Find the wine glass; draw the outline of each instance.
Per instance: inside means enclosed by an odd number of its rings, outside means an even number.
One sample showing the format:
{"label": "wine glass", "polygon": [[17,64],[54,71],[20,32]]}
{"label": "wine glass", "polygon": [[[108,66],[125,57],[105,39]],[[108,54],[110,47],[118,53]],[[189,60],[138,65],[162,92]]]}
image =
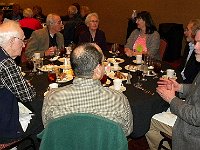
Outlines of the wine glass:
{"label": "wine glass", "polygon": [[51,84],[52,83],[56,82],[56,73],[53,71],[49,71],[48,74],[48,80]]}
{"label": "wine glass", "polygon": [[26,61],[26,66],[28,69],[29,70],[29,74],[27,75],[32,76],[33,76],[34,63],[33,63],[32,59],[28,59],[27,63]]}
{"label": "wine glass", "polygon": [[116,43],[114,43],[111,48],[111,50],[113,54],[113,56],[114,58],[118,56],[119,52],[119,45]]}
{"label": "wine glass", "polygon": [[158,74],[160,73],[162,66],[162,65],[161,61],[157,60],[154,60],[153,64],[154,70],[154,71],[156,74],[157,75],[153,78],[158,78]]}
{"label": "wine glass", "polygon": [[43,59],[41,58],[39,59],[37,59],[36,62],[36,67],[38,70],[37,75],[42,75],[43,73],[41,70],[41,69],[43,65]]}
{"label": "wine glass", "polygon": [[146,75],[148,69],[147,66],[148,65],[143,64],[142,63],[140,68],[142,69],[140,69],[142,72],[142,76],[141,81],[145,81],[144,82],[148,80],[145,78],[145,74]]}
{"label": "wine glass", "polygon": [[142,75],[143,72],[142,71],[138,69],[137,71],[136,69],[136,76],[138,77],[138,81],[133,85],[137,87],[139,87],[143,85],[140,83],[140,79]]}

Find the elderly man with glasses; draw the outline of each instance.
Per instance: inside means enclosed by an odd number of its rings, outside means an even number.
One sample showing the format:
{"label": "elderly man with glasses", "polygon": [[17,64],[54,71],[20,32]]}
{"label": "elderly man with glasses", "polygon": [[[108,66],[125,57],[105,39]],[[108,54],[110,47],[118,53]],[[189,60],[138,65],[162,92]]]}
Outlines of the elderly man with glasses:
{"label": "elderly man with glasses", "polygon": [[14,21],[8,21],[0,25],[0,149],[2,148],[2,144],[9,143],[18,138],[23,134],[23,131],[19,121],[19,112],[18,101],[26,102],[31,100],[37,95],[33,88],[23,77],[19,68],[14,61],[16,57],[21,55],[22,47],[24,47],[24,39],[25,37],[23,32],[18,23]]}

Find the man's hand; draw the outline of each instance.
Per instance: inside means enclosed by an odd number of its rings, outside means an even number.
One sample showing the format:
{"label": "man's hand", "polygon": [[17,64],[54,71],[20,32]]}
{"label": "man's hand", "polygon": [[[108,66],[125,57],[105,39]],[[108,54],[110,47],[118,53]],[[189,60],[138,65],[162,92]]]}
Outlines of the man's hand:
{"label": "man's hand", "polygon": [[54,55],[55,52],[57,48],[56,46],[52,47],[54,46],[51,47],[47,50],[45,52],[45,56],[50,56]]}

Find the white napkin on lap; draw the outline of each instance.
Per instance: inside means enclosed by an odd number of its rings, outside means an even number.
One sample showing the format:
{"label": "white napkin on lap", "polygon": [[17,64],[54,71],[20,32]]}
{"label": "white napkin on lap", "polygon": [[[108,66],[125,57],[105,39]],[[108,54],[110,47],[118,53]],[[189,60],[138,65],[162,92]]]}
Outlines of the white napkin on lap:
{"label": "white napkin on lap", "polygon": [[175,122],[177,118],[177,116],[173,114],[168,110],[168,111],[157,114],[155,114],[152,118],[157,120],[172,127],[173,127]]}
{"label": "white napkin on lap", "polygon": [[23,130],[25,132],[27,128],[29,123],[31,122],[29,121],[33,118],[31,117],[35,114],[32,114],[32,111],[31,111],[20,102],[18,102],[19,110],[19,120]]}

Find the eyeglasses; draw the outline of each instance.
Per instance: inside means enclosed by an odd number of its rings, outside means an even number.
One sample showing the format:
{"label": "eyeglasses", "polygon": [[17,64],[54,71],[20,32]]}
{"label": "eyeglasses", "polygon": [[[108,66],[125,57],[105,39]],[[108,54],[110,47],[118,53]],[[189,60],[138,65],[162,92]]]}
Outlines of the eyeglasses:
{"label": "eyeglasses", "polygon": [[17,37],[13,37],[19,39],[21,41],[25,44],[27,43],[27,40],[22,39]]}
{"label": "eyeglasses", "polygon": [[91,20],[90,22],[94,23],[98,23],[100,21],[98,20]]}

